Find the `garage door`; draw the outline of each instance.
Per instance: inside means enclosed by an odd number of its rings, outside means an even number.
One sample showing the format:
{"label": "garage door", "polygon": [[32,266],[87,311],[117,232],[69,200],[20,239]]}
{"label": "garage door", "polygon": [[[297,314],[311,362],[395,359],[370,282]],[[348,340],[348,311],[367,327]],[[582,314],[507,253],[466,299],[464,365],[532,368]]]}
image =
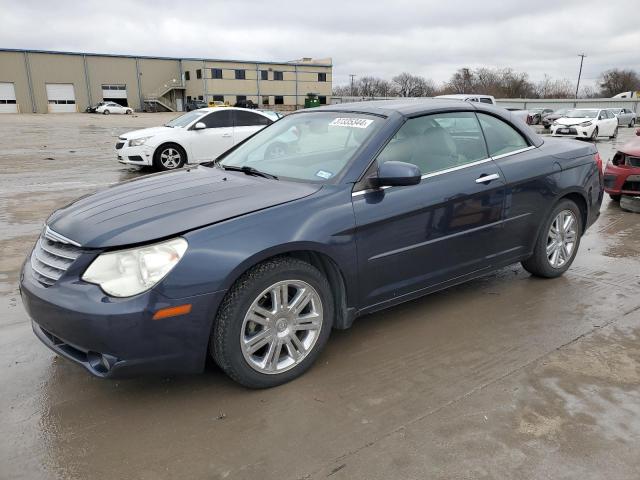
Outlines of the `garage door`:
{"label": "garage door", "polygon": [[104,101],[111,101],[119,104],[123,106],[128,106],[127,93],[126,85],[122,84],[102,84],[102,95]]}
{"label": "garage door", "polygon": [[14,84],[12,83],[4,83],[0,82],[0,113],[18,113],[18,108],[16,100]]}
{"label": "garage door", "polygon": [[73,84],[46,84],[46,89],[48,100],[48,108],[50,113],[59,113],[76,112],[76,104]]}

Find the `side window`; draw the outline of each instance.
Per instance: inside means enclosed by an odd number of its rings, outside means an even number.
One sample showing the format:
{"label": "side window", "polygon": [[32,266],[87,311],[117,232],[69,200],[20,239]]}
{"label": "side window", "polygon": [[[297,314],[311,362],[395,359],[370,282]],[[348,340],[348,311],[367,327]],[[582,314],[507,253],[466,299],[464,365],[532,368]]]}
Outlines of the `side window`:
{"label": "side window", "polygon": [[490,98],[486,97],[480,97],[480,102],[482,103],[493,104],[492,100]]}
{"label": "side window", "polygon": [[525,148],[529,146],[525,138],[514,128],[503,121],[495,117],[486,114],[478,113],[478,117],[484,133],[489,151],[489,155],[493,156],[502,155],[507,153]]}
{"label": "side window", "polygon": [[423,175],[463,165],[488,158],[486,146],[482,131],[475,114],[470,112],[456,112],[428,115],[408,120],[400,129],[387,145],[378,157],[378,162],[393,161],[399,161],[411,163],[419,167]]}
{"label": "side window", "polygon": [[271,124],[271,120],[264,116],[256,113],[238,110],[235,110],[235,126],[265,126]]}
{"label": "side window", "polygon": [[232,113],[230,110],[226,110],[220,109],[222,111],[213,112],[206,116],[200,121],[204,122],[207,128],[218,128],[231,127],[233,126]]}

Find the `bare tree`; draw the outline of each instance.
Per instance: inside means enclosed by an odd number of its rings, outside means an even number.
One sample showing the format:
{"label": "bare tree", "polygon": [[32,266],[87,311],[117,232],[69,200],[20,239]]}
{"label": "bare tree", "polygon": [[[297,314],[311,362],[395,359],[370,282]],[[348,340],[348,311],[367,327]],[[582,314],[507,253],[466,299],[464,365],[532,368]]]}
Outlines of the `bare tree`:
{"label": "bare tree", "polygon": [[599,82],[602,97],[612,97],[619,93],[629,91],[640,90],[640,79],[638,75],[634,70],[616,69],[612,69],[602,73]]}
{"label": "bare tree", "polygon": [[581,88],[579,93],[579,97],[582,98],[599,98],[600,94],[598,90],[594,87],[590,85],[586,85]]}
{"label": "bare tree", "polygon": [[405,72],[393,77],[392,81],[397,95],[403,97],[420,97],[433,95],[435,90],[435,86],[432,80],[427,80],[422,77],[414,75]]}

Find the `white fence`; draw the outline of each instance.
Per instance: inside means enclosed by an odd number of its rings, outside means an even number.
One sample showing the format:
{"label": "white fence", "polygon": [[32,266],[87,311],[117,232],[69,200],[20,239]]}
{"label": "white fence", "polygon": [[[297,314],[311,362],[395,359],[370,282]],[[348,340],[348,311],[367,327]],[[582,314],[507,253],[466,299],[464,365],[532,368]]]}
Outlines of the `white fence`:
{"label": "white fence", "polygon": [[[628,108],[640,115],[640,98],[627,99],[615,98],[601,98],[599,99],[496,99],[497,104],[504,107],[508,107],[525,109],[542,108],[551,108],[555,110],[562,108]],[[336,104],[367,101],[378,100],[388,100],[397,99],[400,97],[331,97],[331,103]],[[415,100],[419,100],[422,98],[411,98]]]}

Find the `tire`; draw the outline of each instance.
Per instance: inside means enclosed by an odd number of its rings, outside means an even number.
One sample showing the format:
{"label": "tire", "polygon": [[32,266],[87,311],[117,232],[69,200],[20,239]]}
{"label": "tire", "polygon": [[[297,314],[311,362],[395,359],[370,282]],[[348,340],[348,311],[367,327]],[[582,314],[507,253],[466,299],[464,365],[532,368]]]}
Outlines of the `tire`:
{"label": "tire", "polygon": [[158,147],[154,153],[153,160],[153,167],[158,171],[166,171],[180,169],[186,162],[187,158],[186,153],[182,147],[176,144],[168,143]]}
{"label": "tire", "polygon": [[616,125],[615,131],[614,129],[613,135],[608,138],[613,139],[617,138],[618,134],[618,128]]}
{"label": "tire", "polygon": [[110,113],[110,111],[108,110],[104,110],[103,113],[105,115],[109,115]]}
{"label": "tire", "polygon": [[599,133],[598,127],[596,127],[592,133],[591,137],[589,138],[593,141],[596,141]]}
{"label": "tire", "polygon": [[628,126],[630,127],[628,128],[633,128],[635,124],[635,119],[631,119],[631,120]]}
{"label": "tire", "polygon": [[132,114],[133,113],[132,110],[128,109],[129,110],[126,110],[125,114],[128,115]]}
{"label": "tire", "polygon": [[[561,276],[571,265],[579,248],[583,228],[581,211],[574,201],[563,199],[552,210],[542,227],[539,234],[534,247],[533,255],[522,263],[523,267],[530,273],[535,276],[545,278],[553,278]],[[552,265],[554,253],[548,253],[549,249],[553,243],[558,244],[556,240],[549,242],[552,238],[552,233],[551,229],[561,213],[567,215],[568,211],[573,217],[574,234],[570,237],[569,232],[562,234],[563,238],[574,238],[573,245],[568,253],[566,249],[568,245],[565,245],[564,253],[558,253],[558,257],[566,256],[562,264]],[[551,252],[557,251],[552,249]]]}
{"label": "tire", "polygon": [[[255,266],[239,278],[224,298],[215,320],[210,341],[210,351],[216,363],[232,379],[248,388],[269,388],[291,381],[304,373],[314,362],[324,347],[330,335],[334,317],[334,302],[329,283],[324,275],[313,266],[301,260],[288,257],[276,257]],[[299,315],[291,314],[291,306],[275,307],[273,291],[279,291],[286,283],[287,303],[295,301],[300,291],[294,289],[301,286],[314,297],[301,304],[302,308]],[[314,317],[314,328],[309,324],[300,330],[295,328],[304,317],[319,313],[320,322]],[[261,308],[260,312],[269,312],[273,317],[262,317],[249,313]],[[250,341],[261,335],[260,340],[253,345],[255,352],[251,353]],[[276,351],[275,362],[269,362],[269,354]],[[265,322],[264,326],[253,322],[253,317]],[[293,343],[306,347],[298,350]],[[294,343],[292,334],[299,340]]]}
{"label": "tire", "polygon": [[619,194],[611,194],[609,195],[612,201],[616,202],[620,202],[621,198],[621,195]]}

